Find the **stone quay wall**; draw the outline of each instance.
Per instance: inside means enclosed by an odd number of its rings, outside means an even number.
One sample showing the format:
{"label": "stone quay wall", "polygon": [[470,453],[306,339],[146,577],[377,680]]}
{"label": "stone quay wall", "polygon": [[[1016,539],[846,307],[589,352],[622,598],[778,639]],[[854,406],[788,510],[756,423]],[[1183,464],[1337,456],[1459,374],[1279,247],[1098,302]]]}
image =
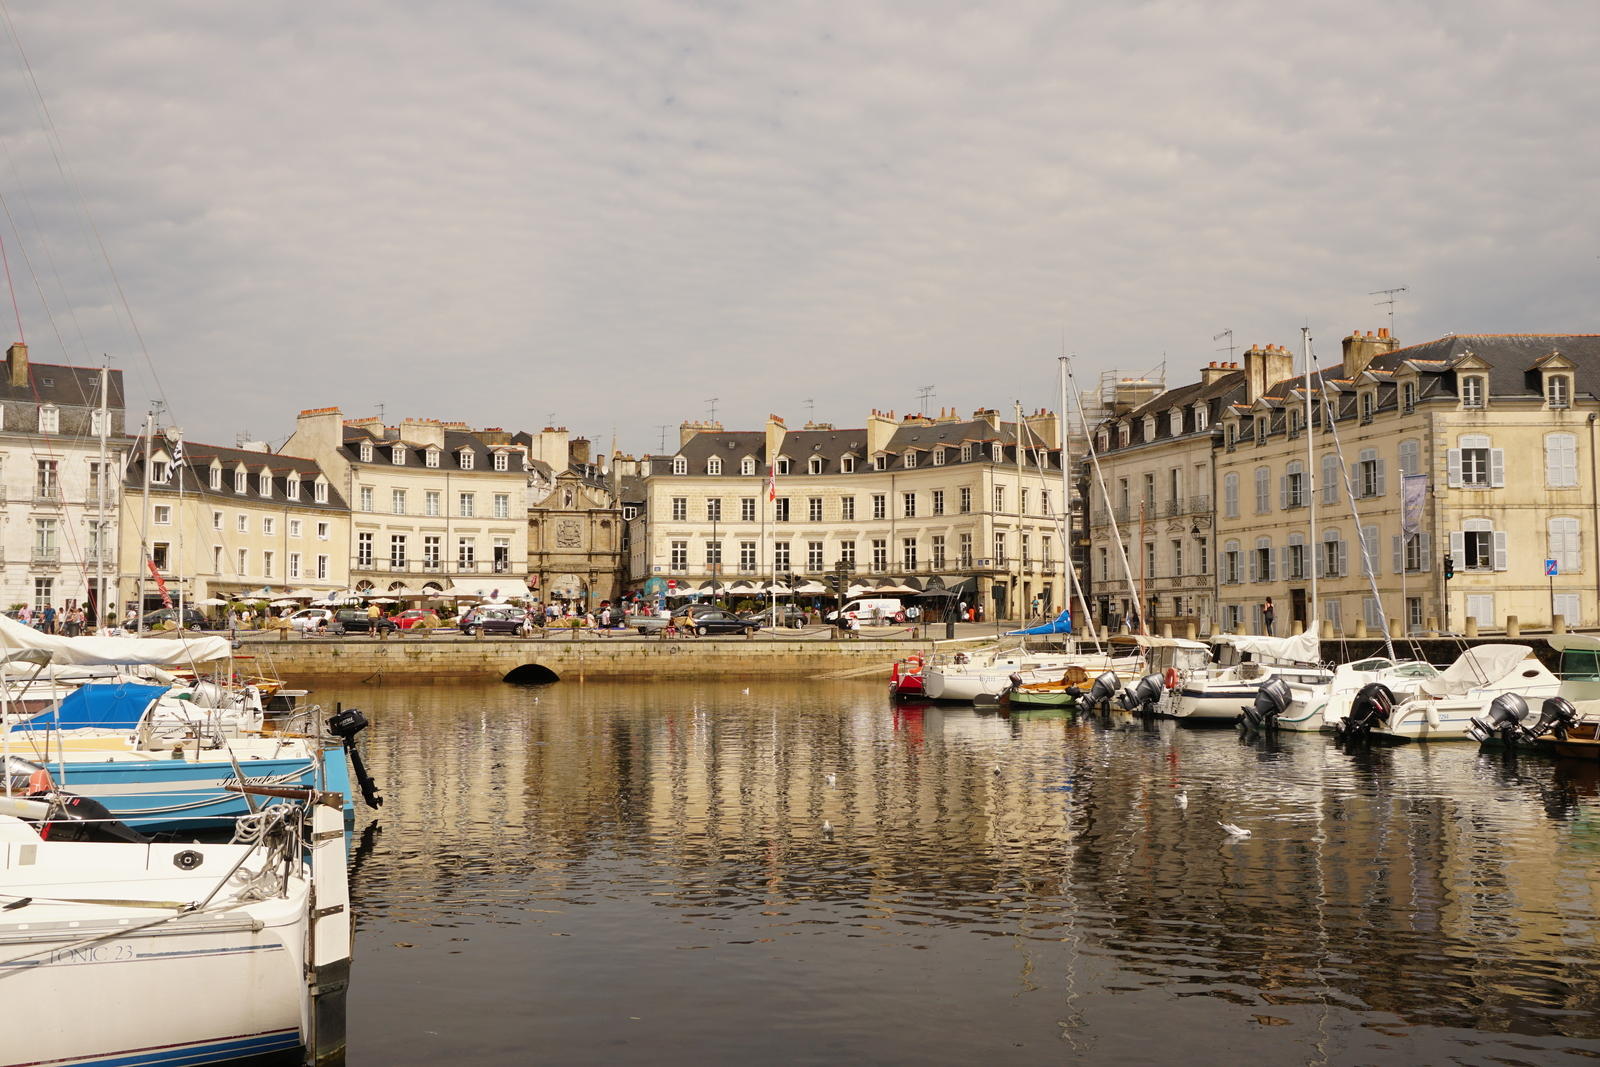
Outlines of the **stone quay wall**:
{"label": "stone quay wall", "polygon": [[376,640],[365,636],[351,639],[246,639],[237,655],[256,657],[257,671],[293,684],[306,680],[361,682],[380,678],[411,682],[498,681],[517,668],[532,664],[547,668],[563,680],[609,677],[688,677],[711,674],[730,677],[779,674],[887,677],[895,660],[929,649],[926,642],[875,640],[852,641],[743,639],[635,640],[536,640],[448,638]]}

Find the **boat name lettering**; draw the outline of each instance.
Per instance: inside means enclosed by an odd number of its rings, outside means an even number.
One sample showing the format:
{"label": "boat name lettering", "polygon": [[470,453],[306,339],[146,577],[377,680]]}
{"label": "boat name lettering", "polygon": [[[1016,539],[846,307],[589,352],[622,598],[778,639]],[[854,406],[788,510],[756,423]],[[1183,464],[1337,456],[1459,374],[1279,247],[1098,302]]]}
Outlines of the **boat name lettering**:
{"label": "boat name lettering", "polygon": [[51,951],[48,961],[51,964],[75,964],[117,962],[135,959],[134,947],[126,944],[112,944],[110,945],[95,945]]}
{"label": "boat name lettering", "polygon": [[247,776],[242,781],[235,775],[222,780],[222,785],[244,785],[251,786],[276,785],[298,780],[298,775],[291,774],[289,775],[267,776]]}

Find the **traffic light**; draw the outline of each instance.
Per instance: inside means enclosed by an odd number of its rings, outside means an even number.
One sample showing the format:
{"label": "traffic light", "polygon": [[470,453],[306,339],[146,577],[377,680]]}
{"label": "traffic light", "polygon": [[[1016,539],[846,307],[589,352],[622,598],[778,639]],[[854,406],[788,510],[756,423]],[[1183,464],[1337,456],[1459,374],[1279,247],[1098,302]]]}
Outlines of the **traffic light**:
{"label": "traffic light", "polygon": [[1453,557],[1449,555],[1443,556],[1444,577],[1447,581],[1454,577],[1454,562]]}

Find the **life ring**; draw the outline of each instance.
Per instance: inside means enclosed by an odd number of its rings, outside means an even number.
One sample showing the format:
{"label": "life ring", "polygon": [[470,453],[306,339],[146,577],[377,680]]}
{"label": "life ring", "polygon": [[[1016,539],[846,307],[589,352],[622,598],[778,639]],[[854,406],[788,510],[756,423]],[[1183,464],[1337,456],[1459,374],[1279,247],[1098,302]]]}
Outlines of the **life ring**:
{"label": "life ring", "polygon": [[908,657],[903,661],[906,665],[906,674],[915,674],[920,673],[923,667],[924,663],[923,659],[917,655],[913,655]]}
{"label": "life ring", "polygon": [[1178,688],[1180,684],[1180,680],[1179,673],[1175,667],[1168,666],[1164,673],[1164,683],[1166,688],[1170,690],[1174,690]]}

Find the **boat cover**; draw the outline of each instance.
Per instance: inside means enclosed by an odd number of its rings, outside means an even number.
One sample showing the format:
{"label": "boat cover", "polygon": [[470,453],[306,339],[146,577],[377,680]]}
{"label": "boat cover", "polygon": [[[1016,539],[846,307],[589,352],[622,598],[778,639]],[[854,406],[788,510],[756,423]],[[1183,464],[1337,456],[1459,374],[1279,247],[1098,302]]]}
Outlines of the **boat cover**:
{"label": "boat cover", "polygon": [[1453,697],[1465,695],[1470,691],[1499,681],[1514,671],[1532,650],[1529,646],[1505,644],[1485,644],[1466,649],[1457,659],[1437,677],[1422,681],[1419,688],[1433,697]]}
{"label": "boat cover", "polygon": [[126,637],[68,637],[45,634],[0,614],[0,652],[7,653],[30,649],[49,651],[53,664],[98,665],[134,665],[145,664],[175,667],[187,667],[193,664],[230,657],[231,643],[223,637],[191,635],[184,631],[175,631],[176,637],[157,639]]}
{"label": "boat cover", "polygon": [[15,727],[16,730],[70,730],[88,728],[115,730],[131,730],[137,727],[145,713],[160,696],[168,691],[168,687],[124,683],[84,685],[72,691],[58,705]]}
{"label": "boat cover", "polygon": [[1072,630],[1071,612],[1069,608],[1064,610],[1052,621],[1032,628],[1007,632],[1007,636],[1018,635],[1070,634]]}
{"label": "boat cover", "polygon": [[1216,635],[1214,641],[1230,643],[1240,651],[1284,661],[1312,664],[1320,661],[1320,647],[1318,638],[1314,632],[1308,632],[1288,637],[1279,637],[1260,635]]}

